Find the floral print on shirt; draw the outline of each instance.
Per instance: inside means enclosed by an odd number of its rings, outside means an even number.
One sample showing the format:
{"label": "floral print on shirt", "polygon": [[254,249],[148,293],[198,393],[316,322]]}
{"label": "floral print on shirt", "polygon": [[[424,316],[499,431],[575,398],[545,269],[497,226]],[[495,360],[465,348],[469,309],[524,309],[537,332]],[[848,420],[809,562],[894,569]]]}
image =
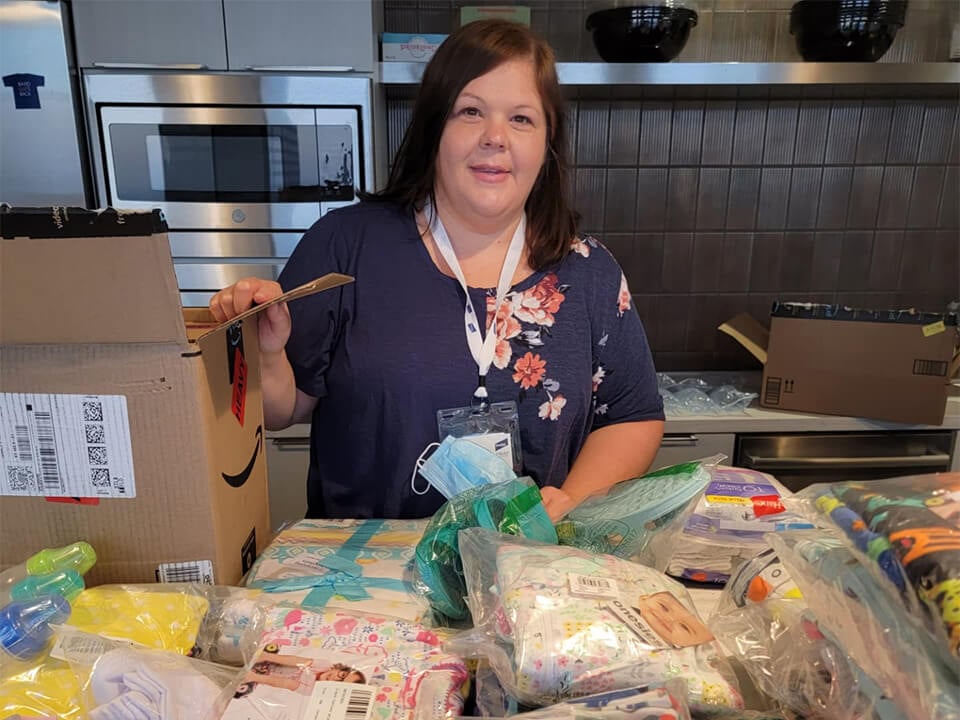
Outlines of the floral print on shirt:
{"label": "floral print on shirt", "polygon": [[[523,400],[529,392],[543,392],[546,399],[539,405],[538,414],[541,419],[555,421],[559,418],[567,401],[560,391],[559,382],[550,378],[547,360],[539,354],[550,334],[550,328],[554,326],[569,286],[560,284],[556,273],[549,272],[530,289],[508,293],[496,313],[496,326],[497,340],[493,364],[498,369],[513,369],[512,379],[519,387],[519,401]],[[594,237],[586,236],[571,243],[571,252],[589,260],[592,251],[600,246]],[[621,274],[620,288],[616,300],[618,318],[631,308],[631,298],[625,277]],[[592,391],[594,398],[608,371],[598,364],[592,379]],[[487,326],[488,330],[493,319],[496,302],[495,293],[487,295]],[[597,414],[605,414],[606,405],[594,409]],[[605,344],[606,334],[600,344]]]}

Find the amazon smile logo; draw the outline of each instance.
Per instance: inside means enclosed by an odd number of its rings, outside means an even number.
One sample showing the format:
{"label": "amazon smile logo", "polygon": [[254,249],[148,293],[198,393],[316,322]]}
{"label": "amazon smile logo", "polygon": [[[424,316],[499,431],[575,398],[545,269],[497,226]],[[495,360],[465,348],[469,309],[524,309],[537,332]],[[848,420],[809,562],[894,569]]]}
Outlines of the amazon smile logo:
{"label": "amazon smile logo", "polygon": [[262,445],[262,426],[258,425],[256,432],[256,443],[249,461],[243,470],[239,474],[233,475],[222,472],[222,476],[226,483],[232,487],[237,488],[242,487],[247,481],[252,473]]}

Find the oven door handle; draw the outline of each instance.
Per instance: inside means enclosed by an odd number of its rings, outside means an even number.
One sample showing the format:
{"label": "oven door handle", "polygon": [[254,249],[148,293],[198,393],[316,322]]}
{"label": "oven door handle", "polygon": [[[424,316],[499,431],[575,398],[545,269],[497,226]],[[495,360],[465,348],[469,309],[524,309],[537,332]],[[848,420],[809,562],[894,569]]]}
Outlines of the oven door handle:
{"label": "oven door handle", "polygon": [[899,468],[926,467],[932,465],[948,465],[951,457],[945,453],[935,453],[920,455],[848,457],[764,457],[745,452],[742,459],[745,467],[760,470],[782,470],[827,467],[831,466],[869,468]]}
{"label": "oven door handle", "polygon": [[143,63],[113,62],[94,62],[92,67],[103,69],[128,69],[151,70],[177,70],[181,71],[196,70],[208,70],[208,65],[200,63],[183,63],[165,64]]}
{"label": "oven door handle", "polygon": [[251,65],[246,67],[247,71],[262,72],[322,72],[326,73],[343,72],[354,72],[354,66],[318,65],[320,66],[298,65]]}

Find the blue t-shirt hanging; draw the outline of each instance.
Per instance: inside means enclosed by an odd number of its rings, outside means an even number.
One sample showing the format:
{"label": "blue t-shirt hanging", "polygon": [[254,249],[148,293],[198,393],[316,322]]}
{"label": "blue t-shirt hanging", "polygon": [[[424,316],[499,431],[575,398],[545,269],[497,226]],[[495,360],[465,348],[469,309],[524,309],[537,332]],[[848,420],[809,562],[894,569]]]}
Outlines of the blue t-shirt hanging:
{"label": "blue t-shirt hanging", "polygon": [[[279,278],[285,290],[331,271],[353,275],[357,282],[291,303],[292,333],[286,349],[300,390],[319,399],[312,418],[310,471],[308,481],[308,517],[408,518],[430,516],[445,500],[435,489],[420,497],[411,490],[411,475],[418,457],[429,443],[438,441],[436,410],[464,405],[476,388],[477,366],[467,346],[463,325],[464,294],[459,282],[436,268],[419,234],[413,214],[388,203],[366,202],[327,213],[304,235]],[[518,404],[524,469],[539,485],[561,485],[590,431],[613,423],[664,418],[651,354],[624,277],[613,256],[593,238],[573,241],[570,251],[556,266],[537,271],[512,287],[500,309],[496,354],[486,382],[491,402],[514,400]],[[496,288],[469,288],[475,308],[493,310]]]}
{"label": "blue t-shirt hanging", "polygon": [[41,109],[38,88],[45,85],[45,76],[27,73],[18,73],[3,76],[2,80],[5,87],[9,87],[13,89],[15,109]]}

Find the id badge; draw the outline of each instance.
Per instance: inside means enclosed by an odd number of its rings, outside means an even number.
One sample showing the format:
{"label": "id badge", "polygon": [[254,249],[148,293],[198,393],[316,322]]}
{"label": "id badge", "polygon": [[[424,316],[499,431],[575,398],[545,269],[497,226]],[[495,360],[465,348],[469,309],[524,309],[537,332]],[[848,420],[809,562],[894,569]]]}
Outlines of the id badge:
{"label": "id badge", "polygon": [[522,466],[518,411],[515,401],[505,401],[490,404],[482,408],[472,407],[463,407],[439,410],[437,414],[438,436],[441,441],[448,436],[468,439],[498,456],[520,474]]}

